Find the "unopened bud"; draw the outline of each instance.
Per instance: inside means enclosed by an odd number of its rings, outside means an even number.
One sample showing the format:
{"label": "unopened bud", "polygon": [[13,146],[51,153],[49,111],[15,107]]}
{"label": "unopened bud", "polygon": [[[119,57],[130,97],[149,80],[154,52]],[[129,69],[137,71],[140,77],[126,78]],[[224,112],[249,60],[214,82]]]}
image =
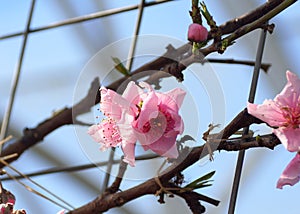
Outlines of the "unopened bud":
{"label": "unopened bud", "polygon": [[190,25],[188,31],[188,40],[192,42],[201,42],[206,41],[208,36],[208,32],[206,28],[200,24],[194,23]]}

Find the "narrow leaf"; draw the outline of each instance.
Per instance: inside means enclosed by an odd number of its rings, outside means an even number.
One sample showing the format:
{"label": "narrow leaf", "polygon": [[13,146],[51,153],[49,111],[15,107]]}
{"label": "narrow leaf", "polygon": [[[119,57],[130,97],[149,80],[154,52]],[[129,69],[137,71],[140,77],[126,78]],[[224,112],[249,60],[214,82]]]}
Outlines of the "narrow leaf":
{"label": "narrow leaf", "polygon": [[201,182],[203,185],[203,181],[205,184],[215,173],[215,171],[211,171],[213,172],[208,173],[205,175],[195,180],[189,184],[184,187],[185,188],[194,188],[200,185],[201,185]]}
{"label": "narrow leaf", "polygon": [[115,57],[112,57],[113,62],[114,60],[115,65],[115,69],[126,76],[130,76],[130,74],[126,67],[123,65],[119,58]]}

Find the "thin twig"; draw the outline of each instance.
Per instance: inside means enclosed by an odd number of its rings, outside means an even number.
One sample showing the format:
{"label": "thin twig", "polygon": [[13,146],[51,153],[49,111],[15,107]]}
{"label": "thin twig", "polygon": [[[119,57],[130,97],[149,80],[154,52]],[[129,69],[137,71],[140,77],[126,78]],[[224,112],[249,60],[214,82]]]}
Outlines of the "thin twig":
{"label": "thin twig", "polygon": [[[44,187],[33,180],[29,177],[24,174],[11,165],[7,163],[4,159],[0,158],[0,162],[6,166],[11,169],[15,172],[29,181],[33,184],[40,188],[41,189],[55,198],[62,202],[68,206],[72,209],[74,209],[74,207],[63,199]],[[47,199],[48,201],[49,199],[49,198],[35,190],[34,190],[26,185],[26,189],[37,194],[42,197]],[[12,177],[12,175],[11,175],[6,172],[6,174],[10,177]],[[14,177],[13,178],[14,180],[18,180]],[[20,183],[22,183],[23,182],[17,181]],[[53,202],[53,200],[51,200],[49,201]],[[64,207],[61,208],[65,208],[65,205]],[[55,204],[57,204],[56,202]]]}
{"label": "thin twig", "polygon": [[[28,177],[40,176],[45,175],[64,172],[64,173],[78,171],[85,170],[93,168],[107,165],[108,161],[104,161],[102,162],[87,164],[85,164],[77,166],[57,167],[52,168],[48,169],[42,170],[35,172],[24,174],[25,175]],[[161,157],[155,154],[150,154],[152,155],[144,155],[138,156],[134,159],[137,161],[143,161],[151,159]],[[121,159],[115,159],[113,162],[113,164],[118,164],[120,163]],[[15,178],[19,179],[23,179],[25,177],[18,175],[14,175]],[[4,177],[0,179],[3,181],[10,180],[12,180],[8,177]],[[2,158],[4,159],[8,156],[6,156]],[[11,157],[12,158],[15,156]]]}
{"label": "thin twig", "polygon": [[127,168],[128,164],[122,160],[121,160],[119,165],[119,169],[118,174],[111,186],[108,188],[107,188],[105,192],[112,194],[113,193],[117,192],[119,189],[125,173]]}
{"label": "thin twig", "polygon": [[[243,65],[254,66],[255,64],[255,62],[253,61],[245,60],[229,59],[221,59],[208,58],[202,62],[205,63],[207,61],[211,63],[215,63],[230,64],[238,64]],[[263,69],[265,73],[267,73],[269,68],[271,67],[271,64],[266,63],[262,63],[261,65],[261,69]]]}
{"label": "thin twig", "polygon": [[18,183],[23,186],[29,191],[43,198],[60,207],[64,209],[69,210],[69,208],[65,206],[64,205],[57,202],[43,194],[42,194],[34,189],[30,187],[24,183],[13,177],[13,176],[6,172],[6,173],[11,179],[16,181]]}

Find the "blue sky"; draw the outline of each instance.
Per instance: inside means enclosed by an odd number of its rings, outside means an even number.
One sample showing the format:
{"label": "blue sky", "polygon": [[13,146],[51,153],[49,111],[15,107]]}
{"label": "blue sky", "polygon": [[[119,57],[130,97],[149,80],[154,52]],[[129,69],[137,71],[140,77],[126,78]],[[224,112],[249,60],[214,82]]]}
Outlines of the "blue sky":
{"label": "blue sky", "polygon": [[[91,80],[98,75],[103,80],[112,69],[113,63],[109,59],[112,55],[126,59],[137,15],[136,10],[103,18],[33,33],[29,37],[9,128],[9,133],[16,138],[21,136],[23,128],[36,126],[40,122],[51,116],[52,112],[71,105],[85,95]],[[219,123],[223,126],[245,107],[249,91],[253,67],[236,65],[210,64],[205,66],[193,65],[186,72],[186,81],[180,84],[175,81],[166,82],[162,91],[174,87],[182,87],[188,91],[189,95],[185,101],[182,111],[187,124],[186,132],[200,139],[210,122]],[[275,189],[277,179],[294,154],[287,152],[281,145],[273,151],[265,149],[255,149],[247,151],[237,206],[236,213],[285,213],[294,214],[298,213],[297,199],[299,195],[299,185],[279,190]],[[98,151],[98,145],[93,143],[86,134],[86,127],[65,126],[55,131],[46,137],[43,142],[23,154],[21,158],[12,165],[25,173],[57,166],[71,166],[95,162],[94,156],[90,155],[91,149],[96,159],[105,160],[108,154]],[[298,3],[272,20],[276,25],[274,33],[267,38],[263,61],[273,64],[268,74],[261,72],[255,102],[260,103],[267,98],[271,99],[281,90],[285,83],[285,70],[290,69],[300,76],[300,64],[297,51],[300,47],[298,28],[291,24],[300,18]],[[177,47],[186,42],[187,28],[191,21],[188,12],[190,8],[190,1],[179,0],[143,9],[144,13],[139,35],[156,35],[149,37],[140,37],[137,48],[137,59],[134,66],[138,67],[146,61],[162,54],[169,43]],[[35,177],[34,179],[75,206],[80,206],[95,198],[100,191],[104,176],[105,167],[70,173],[64,173]],[[213,186],[205,189],[201,192],[222,201],[218,208],[205,204],[209,213],[221,214],[227,212],[237,153],[233,152],[215,153],[215,162],[201,161],[185,171],[186,179],[190,181],[212,170],[217,170]],[[141,1],[110,1],[90,0],[83,4],[78,0],[50,1],[37,1],[32,21],[32,28],[36,28],[67,19],[99,11],[136,4]],[[8,100],[10,87],[22,43],[22,37],[19,36],[0,41],[1,72],[0,77],[0,117],[2,120]],[[1,2],[0,13],[0,36],[24,30],[31,1],[6,0]],[[113,209],[107,213],[141,213],[167,213],[175,210],[179,213],[185,213],[189,210],[182,199],[168,199],[166,205],[160,205],[154,196],[146,196],[129,203],[122,208]],[[24,208],[30,213],[56,213],[60,208],[55,205],[30,193],[13,181],[3,182],[4,187],[13,192],[17,198],[16,208]],[[263,1],[244,1],[237,6],[234,0],[225,1],[206,1],[206,3],[218,24],[238,16],[263,3]],[[260,31],[256,31],[239,40],[222,55],[213,54],[209,57],[228,58],[254,60]],[[160,161],[155,159],[153,162],[140,164],[135,168],[130,168],[127,173],[128,178],[123,184],[122,189],[133,186],[154,174]],[[269,133],[270,129],[263,125],[251,127],[257,133]],[[89,114],[81,116],[83,120],[94,121],[94,115],[92,110]],[[219,107],[224,114],[215,111]],[[212,72],[213,76],[208,75],[208,71]],[[214,102],[219,97],[220,103]],[[196,145],[204,143],[199,140]],[[190,113],[194,109],[199,112]]]}

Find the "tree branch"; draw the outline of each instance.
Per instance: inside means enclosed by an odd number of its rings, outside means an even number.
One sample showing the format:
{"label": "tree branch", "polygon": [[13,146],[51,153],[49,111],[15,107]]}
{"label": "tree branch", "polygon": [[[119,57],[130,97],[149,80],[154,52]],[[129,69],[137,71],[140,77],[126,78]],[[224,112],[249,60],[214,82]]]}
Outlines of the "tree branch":
{"label": "tree branch", "polygon": [[[56,113],[50,118],[39,124],[34,128],[25,128],[23,137],[3,149],[1,157],[16,153],[19,155],[16,158],[9,160],[10,162],[16,159],[27,149],[42,141],[44,137],[56,129],[64,125],[73,124],[76,120],[76,116],[89,111],[92,106],[100,101],[100,96],[97,95],[100,84],[98,79],[94,80],[86,97],[81,101],[71,108],[66,108]],[[262,27],[263,23],[273,17],[288,6],[294,3],[294,0],[271,0],[245,15],[231,20],[218,27],[223,35],[232,34],[225,38],[228,44],[255,29]],[[161,188],[153,178],[141,184],[122,192],[117,191],[122,179],[119,176],[115,181],[110,189],[103,194],[99,196],[93,201],[71,212],[72,214],[87,213],[97,213],[106,211],[111,208],[121,206],[127,202],[147,194],[154,194]],[[202,58],[213,52],[219,51],[218,45],[213,44],[201,50],[203,56],[197,57],[191,54],[191,45],[188,43],[176,49],[169,46],[166,53],[157,59],[146,64],[133,72],[132,75],[145,71],[152,70],[162,70],[175,76],[179,79],[183,79],[182,71],[192,63],[202,61]],[[239,129],[253,123],[260,123],[260,121],[250,115],[244,109],[215,139],[220,143],[216,146],[218,150],[233,151],[258,147],[266,147],[272,149],[281,142],[273,135],[266,135],[254,138],[232,139],[227,139]],[[191,166],[207,153],[205,146],[194,147],[187,155],[182,155],[176,160],[158,177],[162,184],[166,184],[178,173]],[[108,88],[115,90],[129,77],[124,77],[109,85]],[[217,145],[212,140],[209,144]],[[210,32],[209,39],[213,39]]]}
{"label": "tree branch", "polygon": [[[247,113],[247,109],[244,109],[220,132],[214,140],[210,140],[209,143],[211,147],[216,147],[217,150],[231,151],[244,150],[259,147],[265,147],[271,149],[280,144],[280,142],[276,136],[272,134],[249,138],[223,139],[228,138],[238,130],[254,123],[261,123],[262,121]],[[137,186],[122,192],[118,192],[113,194],[108,194],[106,193],[98,197],[93,201],[88,204],[70,212],[70,214],[76,214],[104,212],[111,208],[121,206],[127,202],[145,195],[150,194],[154,195],[162,188],[157,184],[156,180],[153,178]],[[185,149],[180,155],[158,178],[163,185],[170,185],[170,181],[174,176],[191,166],[201,158],[208,154],[207,146],[203,145],[203,146],[196,147],[191,150]]]}
{"label": "tree branch", "polygon": [[[112,208],[121,206],[130,201],[148,194],[155,194],[159,189],[160,191],[160,186],[156,182],[154,178],[152,178],[141,184],[122,192],[118,192],[113,194],[106,195],[102,195],[98,197],[93,201],[75,210],[69,212],[69,214],[82,214],[104,212]],[[280,142],[275,135],[271,134],[269,135],[260,136],[258,142],[256,138],[242,139],[235,141],[227,140],[221,141],[218,147],[218,150],[231,151],[241,150],[259,147],[265,147],[271,149],[280,144]],[[199,160],[199,156],[204,156],[208,154],[205,150],[203,146],[193,148],[189,154],[184,159],[184,161],[180,160],[180,158],[173,163],[169,168],[167,168],[159,178],[162,184],[167,183],[177,173],[182,171],[192,165]]]}
{"label": "tree branch", "polygon": [[[131,73],[131,76],[144,71],[157,70],[163,70],[168,73],[173,70],[171,68],[172,66],[174,69],[174,63],[177,64],[180,59],[183,59],[179,64],[176,72],[178,77],[185,68],[193,63],[203,61],[203,57],[196,57],[191,54],[192,47],[191,43],[188,43],[176,49],[171,46],[171,45],[167,47],[167,52],[160,57],[142,66]],[[219,26],[223,35],[232,33],[237,30],[243,26],[253,22],[258,19],[262,17],[267,13],[271,11],[283,2],[285,0],[270,0],[263,4],[257,8],[239,17],[233,19]],[[105,87],[113,90],[117,90],[122,83],[128,79],[128,77],[124,77]],[[214,45],[210,45],[210,46],[202,50],[202,55],[206,56],[210,53],[217,51]],[[99,93],[94,103],[100,103],[100,95]],[[209,33],[208,40],[212,39],[210,31]]]}
{"label": "tree branch", "polygon": [[[91,111],[89,110],[94,104],[94,99],[100,84],[98,78],[96,78],[91,84],[90,88],[86,96],[78,103],[71,108],[65,108],[59,111],[54,113],[51,118],[49,118],[39,124],[34,128],[25,128],[23,132],[24,136],[7,146],[4,146],[1,156],[2,157],[12,154],[17,153],[17,156],[11,159],[7,160],[9,163],[19,158],[22,153],[39,142],[43,140],[45,136],[46,136],[53,131],[62,126],[65,125],[73,124],[77,116],[83,113]],[[4,166],[1,162],[0,164],[0,168]]]}
{"label": "tree branch", "polygon": [[[100,96],[97,96],[98,90],[100,85],[96,86],[94,82],[93,82],[87,96],[80,102],[72,108],[65,108],[50,118],[41,123],[35,128],[27,128],[24,130],[24,134],[22,138],[17,140],[3,150],[1,156],[9,155],[15,153],[19,155],[15,158],[10,160],[10,162],[15,160],[27,149],[39,142],[43,140],[44,137],[56,129],[64,125],[71,124],[73,123],[72,111],[74,115],[78,115],[87,111],[96,103],[100,102]],[[246,14],[231,20],[220,26],[223,34],[231,33],[244,25],[252,22],[269,12],[283,2],[282,0],[272,0],[274,1],[269,1],[256,9]],[[138,73],[149,70],[160,70],[167,67],[170,63],[174,63],[174,59],[177,59],[190,52],[191,48],[190,42],[176,49],[169,46],[166,53],[157,59],[142,66],[133,72],[132,75]],[[116,90],[122,82],[126,80],[129,77],[123,77],[107,87]],[[196,60],[190,58],[184,67],[182,63],[180,69],[184,69],[188,65],[194,62]],[[212,47],[208,47],[207,52],[208,53]],[[0,164],[0,168],[4,166]]]}

